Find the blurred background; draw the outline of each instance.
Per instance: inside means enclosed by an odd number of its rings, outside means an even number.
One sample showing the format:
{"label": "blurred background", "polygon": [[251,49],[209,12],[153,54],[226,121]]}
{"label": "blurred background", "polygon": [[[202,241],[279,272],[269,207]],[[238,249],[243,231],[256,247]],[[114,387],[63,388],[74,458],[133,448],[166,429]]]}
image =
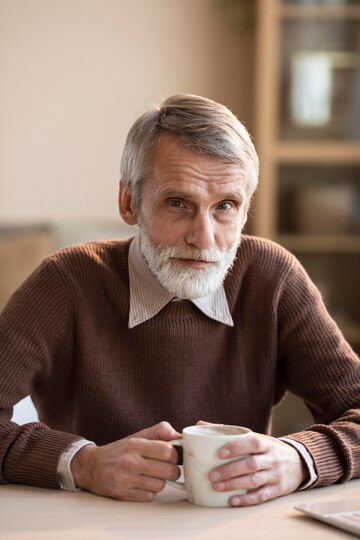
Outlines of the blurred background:
{"label": "blurred background", "polygon": [[[127,132],[136,117],[152,103],[176,93],[188,92],[203,95],[227,105],[250,130],[261,158],[261,178],[245,232],[271,238],[283,244],[301,260],[320,289],[331,313],[356,351],[360,349],[360,0],[61,0],[0,0],[0,310],[14,290],[49,252],[69,244],[93,239],[126,237],[134,233],[118,217],[117,198],[120,159]],[[298,430],[312,421],[307,410],[294,396],[288,396],[283,404],[276,408],[273,427],[275,436]],[[37,418],[29,398],[15,407],[14,419],[22,423]]]}

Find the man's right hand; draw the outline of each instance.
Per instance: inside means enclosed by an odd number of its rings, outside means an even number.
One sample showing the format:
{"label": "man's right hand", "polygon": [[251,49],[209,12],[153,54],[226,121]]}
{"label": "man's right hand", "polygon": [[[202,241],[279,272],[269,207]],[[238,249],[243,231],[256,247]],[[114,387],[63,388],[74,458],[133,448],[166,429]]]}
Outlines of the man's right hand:
{"label": "man's right hand", "polygon": [[180,475],[180,470],[177,464],[177,452],[167,441],[180,438],[181,434],[175,431],[169,423],[162,422],[154,426],[143,430],[128,437],[100,447],[89,445],[82,448],[72,459],[71,468],[76,486],[96,494],[121,500],[150,502],[155,495],[164,488],[166,480],[177,480]]}

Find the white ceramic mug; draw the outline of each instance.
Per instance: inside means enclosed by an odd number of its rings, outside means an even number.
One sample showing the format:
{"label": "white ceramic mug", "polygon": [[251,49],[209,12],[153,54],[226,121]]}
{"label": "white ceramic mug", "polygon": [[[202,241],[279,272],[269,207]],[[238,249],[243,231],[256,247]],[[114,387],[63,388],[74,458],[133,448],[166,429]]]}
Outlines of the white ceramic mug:
{"label": "white ceramic mug", "polygon": [[246,455],[236,457],[238,458],[224,459],[219,458],[218,453],[219,449],[227,443],[242,437],[246,437],[251,430],[245,427],[216,424],[209,425],[201,425],[186,427],[183,431],[183,438],[170,442],[174,446],[179,446],[183,448],[183,452],[184,474],[185,482],[175,481],[166,482],[172,486],[186,491],[187,498],[191,503],[202,506],[217,507],[225,507],[230,506],[229,500],[232,495],[244,493],[247,490],[241,490],[222,492],[215,491],[209,478],[209,472],[213,469],[220,466],[225,463],[240,459]]}

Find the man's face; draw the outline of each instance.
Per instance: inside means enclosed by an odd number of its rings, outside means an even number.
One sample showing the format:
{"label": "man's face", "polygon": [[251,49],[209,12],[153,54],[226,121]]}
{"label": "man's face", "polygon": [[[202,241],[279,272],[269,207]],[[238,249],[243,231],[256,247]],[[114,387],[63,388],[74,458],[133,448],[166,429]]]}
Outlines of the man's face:
{"label": "man's face", "polygon": [[240,239],[242,228],[246,220],[247,205],[244,174],[237,165],[226,162],[219,158],[204,156],[181,145],[173,135],[165,134],[160,137],[154,153],[152,173],[142,186],[139,221],[141,248],[149,267],[161,284],[175,296],[182,298],[197,298],[210,293],[220,286],[233,262]]}

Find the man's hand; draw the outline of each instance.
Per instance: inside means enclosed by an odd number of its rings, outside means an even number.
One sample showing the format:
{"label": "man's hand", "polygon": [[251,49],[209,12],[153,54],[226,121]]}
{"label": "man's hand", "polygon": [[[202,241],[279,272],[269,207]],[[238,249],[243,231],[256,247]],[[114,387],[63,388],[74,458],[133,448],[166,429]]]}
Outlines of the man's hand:
{"label": "man's hand", "polygon": [[247,457],[221,466],[210,472],[209,477],[213,484],[214,491],[224,491],[248,489],[249,493],[236,495],[230,497],[230,504],[234,506],[245,506],[254,505],[295,491],[308,477],[307,469],[301,457],[293,447],[273,437],[255,433],[250,434],[236,441],[230,442],[220,449],[218,454],[221,459],[233,459],[242,455],[247,455]]}
{"label": "man's hand", "polygon": [[151,501],[156,493],[160,492],[164,487],[166,480],[176,480],[180,475],[180,469],[176,466],[177,460],[177,452],[167,441],[182,437],[168,422],[162,422],[154,426],[143,430],[124,439],[99,447],[89,445],[82,448],[74,457],[71,463],[71,469],[75,480],[76,486],[100,495],[128,501]]}

